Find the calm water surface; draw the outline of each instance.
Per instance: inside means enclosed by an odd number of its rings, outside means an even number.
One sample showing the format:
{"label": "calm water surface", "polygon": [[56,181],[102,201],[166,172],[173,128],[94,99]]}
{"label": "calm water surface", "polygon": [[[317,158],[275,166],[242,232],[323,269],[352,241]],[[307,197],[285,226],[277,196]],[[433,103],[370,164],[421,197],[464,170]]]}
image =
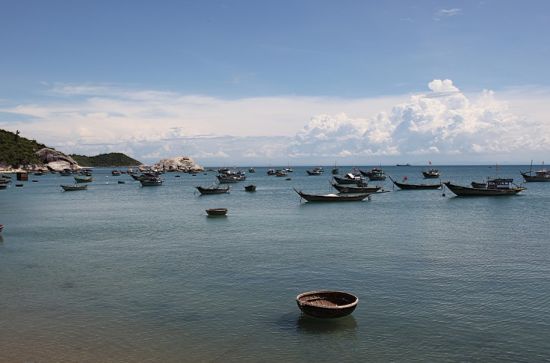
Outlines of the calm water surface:
{"label": "calm water surface", "polygon": [[[305,168],[295,168],[291,181],[267,176],[262,167],[245,182],[233,185],[230,195],[198,196],[192,186],[212,184],[215,173],[198,176],[165,174],[165,186],[144,188],[125,175],[113,178],[107,169],[94,171],[95,180],[85,192],[62,192],[58,185],[73,179],[56,175],[32,176],[23,188],[0,190],[0,223],[6,226],[0,241],[0,361],[134,362],[143,361],[175,362],[420,361],[542,362],[550,360],[550,240],[548,232],[550,209],[550,183],[530,183],[522,196],[499,198],[457,198],[441,191],[393,191],[388,180],[384,187],[391,192],[373,196],[370,201],[339,204],[302,204],[292,187],[314,192],[329,192],[329,166],[326,175],[318,177],[305,176]],[[301,316],[294,300],[297,293],[316,289],[339,289],[355,293],[361,301],[352,316],[334,321],[319,321]],[[443,179],[465,184],[496,173],[493,167],[440,167]],[[407,176],[411,182],[420,181],[420,167],[388,167],[384,170],[397,179]],[[204,210],[213,207],[229,207],[227,218],[206,218]],[[499,175],[519,179],[519,167],[500,167]],[[250,182],[258,185],[257,193],[245,193],[242,187]]]}

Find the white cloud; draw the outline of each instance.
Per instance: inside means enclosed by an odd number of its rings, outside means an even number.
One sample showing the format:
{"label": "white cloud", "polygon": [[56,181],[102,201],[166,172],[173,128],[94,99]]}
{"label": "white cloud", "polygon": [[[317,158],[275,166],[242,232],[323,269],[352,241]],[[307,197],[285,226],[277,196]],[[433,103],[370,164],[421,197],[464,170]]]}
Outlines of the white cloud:
{"label": "white cloud", "polygon": [[435,13],[434,18],[436,20],[442,20],[440,19],[461,15],[462,13],[462,9],[458,8],[452,8],[450,9],[440,9]]}
{"label": "white cloud", "polygon": [[55,85],[49,91],[50,98],[42,103],[0,107],[0,127],[12,130],[19,129],[25,135],[68,152],[88,154],[113,151],[125,152],[147,162],[167,156],[186,155],[211,163],[307,163],[332,162],[336,159],[353,163],[392,162],[399,159],[409,161],[431,159],[449,162],[460,157],[464,160],[529,160],[550,151],[550,124],[546,121],[550,108],[550,91],[534,87],[506,90],[499,95],[487,90],[474,94],[465,94],[450,80],[436,80],[428,83],[428,93],[364,99],[347,99],[291,96],[246,98],[230,100],[198,95],[189,95],[153,90],[134,90],[111,85]]}

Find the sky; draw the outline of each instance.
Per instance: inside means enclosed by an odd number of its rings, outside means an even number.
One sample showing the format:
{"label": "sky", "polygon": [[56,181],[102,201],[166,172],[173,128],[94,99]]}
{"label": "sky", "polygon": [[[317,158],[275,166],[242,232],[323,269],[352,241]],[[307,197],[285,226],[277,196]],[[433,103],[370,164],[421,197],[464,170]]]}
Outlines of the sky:
{"label": "sky", "polygon": [[304,0],[282,1],[14,1],[0,0],[0,128],[21,133],[65,152],[91,155],[119,150],[149,164],[165,157],[188,155],[205,165],[272,165],[416,163],[526,163],[550,160],[550,1],[308,1]]}

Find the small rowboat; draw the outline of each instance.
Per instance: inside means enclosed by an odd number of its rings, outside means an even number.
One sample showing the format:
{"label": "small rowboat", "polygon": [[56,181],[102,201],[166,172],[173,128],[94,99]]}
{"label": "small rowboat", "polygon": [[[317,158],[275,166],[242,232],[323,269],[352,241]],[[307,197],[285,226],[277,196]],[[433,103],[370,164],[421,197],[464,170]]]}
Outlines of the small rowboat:
{"label": "small rowboat", "polygon": [[1,233],[4,227],[4,225],[0,224],[0,231]]}
{"label": "small rowboat", "polygon": [[256,186],[252,184],[244,187],[245,191],[250,192],[255,192],[256,190]]}
{"label": "small rowboat", "polygon": [[118,184],[125,184],[125,181],[119,180],[118,179]]}
{"label": "small rowboat", "polygon": [[71,191],[86,190],[88,185],[86,184],[82,185],[61,185],[61,188],[65,191]]}
{"label": "small rowboat", "polygon": [[307,315],[319,318],[337,318],[346,316],[352,313],[355,309],[358,303],[359,299],[355,296],[349,293],[337,291],[313,291],[303,293],[297,296],[296,299],[297,304],[301,311]]}
{"label": "small rowboat", "polygon": [[229,193],[230,189],[230,187],[228,186],[224,188],[223,187],[215,186],[207,187],[197,186],[196,188],[200,193],[202,195],[220,194]]}
{"label": "small rowboat", "polygon": [[224,216],[226,215],[228,210],[225,208],[214,208],[212,209],[207,209],[206,212],[208,215],[209,216]]}

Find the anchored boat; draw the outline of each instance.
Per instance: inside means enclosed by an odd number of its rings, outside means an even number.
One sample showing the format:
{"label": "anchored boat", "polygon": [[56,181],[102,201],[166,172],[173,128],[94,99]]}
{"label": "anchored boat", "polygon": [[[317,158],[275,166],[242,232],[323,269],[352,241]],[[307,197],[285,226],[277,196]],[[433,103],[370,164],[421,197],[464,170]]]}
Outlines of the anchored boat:
{"label": "anchored boat", "polygon": [[468,187],[457,185],[450,182],[444,182],[445,186],[455,194],[458,196],[508,196],[515,195],[527,188],[517,186],[513,183],[513,179],[508,179],[498,178],[496,179],[492,179],[488,181],[486,186],[482,188]]}
{"label": "anchored boat", "polygon": [[346,316],[352,313],[357,306],[359,299],[350,293],[338,291],[313,291],[300,294],[295,298],[298,306],[303,313],[318,318],[338,318]]}
{"label": "anchored boat", "polygon": [[311,194],[304,193],[295,189],[294,189],[299,196],[309,202],[335,202],[358,201],[362,201],[370,195],[369,193],[349,193],[327,194],[323,195]]}
{"label": "anchored boat", "polygon": [[226,187],[214,186],[207,187],[197,186],[196,188],[200,193],[202,195],[220,194],[227,193],[231,190],[229,186]]}

